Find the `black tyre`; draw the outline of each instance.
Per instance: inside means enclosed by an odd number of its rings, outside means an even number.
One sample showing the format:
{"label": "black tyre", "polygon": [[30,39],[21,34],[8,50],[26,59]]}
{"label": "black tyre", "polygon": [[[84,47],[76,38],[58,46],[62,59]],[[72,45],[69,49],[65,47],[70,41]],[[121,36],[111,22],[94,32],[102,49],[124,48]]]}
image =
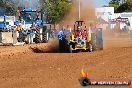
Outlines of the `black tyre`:
{"label": "black tyre", "polygon": [[34,42],[37,43],[41,43],[40,34],[40,28],[38,27],[37,26],[36,31]]}
{"label": "black tyre", "polygon": [[47,32],[43,34],[43,41],[44,43],[48,43],[49,39],[49,33]]}
{"label": "black tyre", "polygon": [[49,29],[47,29],[47,26],[44,26],[43,29],[43,36],[42,34],[43,38],[42,39],[44,43],[48,43],[50,35]]}
{"label": "black tyre", "polygon": [[59,40],[59,50],[60,52],[64,52],[64,45],[63,40]]}

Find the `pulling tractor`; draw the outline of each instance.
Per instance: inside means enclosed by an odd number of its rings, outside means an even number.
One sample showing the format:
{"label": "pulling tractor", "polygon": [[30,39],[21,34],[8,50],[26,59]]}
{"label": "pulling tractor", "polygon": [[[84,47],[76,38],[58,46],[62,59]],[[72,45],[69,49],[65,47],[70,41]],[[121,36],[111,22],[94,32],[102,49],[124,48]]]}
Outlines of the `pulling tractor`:
{"label": "pulling tractor", "polygon": [[95,34],[90,31],[90,29],[88,30],[85,25],[85,22],[83,21],[76,21],[74,26],[74,30],[71,32],[69,45],[69,49],[70,53],[74,52],[75,51],[79,51],[77,50],[82,51],[80,50],[92,52],[93,51],[96,49],[96,39],[95,41],[96,37],[95,39]]}
{"label": "pulling tractor", "polygon": [[16,23],[17,27],[16,29],[19,31],[19,36],[18,41],[22,41],[27,43],[29,44],[34,42],[37,43],[47,43],[49,39],[49,37],[50,25],[48,24],[44,24],[43,10],[42,12],[42,10],[38,10],[26,9],[20,10],[20,8],[18,8],[18,14],[19,18]]}

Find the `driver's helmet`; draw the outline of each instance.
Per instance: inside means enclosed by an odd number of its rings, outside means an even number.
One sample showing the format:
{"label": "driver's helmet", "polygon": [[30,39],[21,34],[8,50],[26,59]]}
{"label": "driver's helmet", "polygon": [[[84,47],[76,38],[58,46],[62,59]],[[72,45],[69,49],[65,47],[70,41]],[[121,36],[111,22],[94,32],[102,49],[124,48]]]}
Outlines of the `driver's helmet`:
{"label": "driver's helmet", "polygon": [[78,29],[82,28],[80,27],[79,25]]}

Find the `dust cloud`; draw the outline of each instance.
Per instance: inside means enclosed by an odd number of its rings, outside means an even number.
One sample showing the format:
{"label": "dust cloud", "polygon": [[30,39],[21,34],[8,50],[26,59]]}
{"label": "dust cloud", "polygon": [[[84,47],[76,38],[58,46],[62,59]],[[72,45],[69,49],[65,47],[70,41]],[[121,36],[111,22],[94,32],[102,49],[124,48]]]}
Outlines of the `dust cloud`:
{"label": "dust cloud", "polygon": [[[93,4],[92,0],[86,0],[88,1],[84,0],[79,0],[81,1],[80,12],[80,20],[86,21],[84,22],[87,24],[87,28],[88,27],[90,23],[94,23],[95,19],[95,8]],[[69,12],[61,22],[61,24],[66,26],[67,25],[71,28],[73,28],[74,22],[78,20],[79,20],[79,5],[78,0],[73,0],[71,12],[70,10],[70,14]]]}

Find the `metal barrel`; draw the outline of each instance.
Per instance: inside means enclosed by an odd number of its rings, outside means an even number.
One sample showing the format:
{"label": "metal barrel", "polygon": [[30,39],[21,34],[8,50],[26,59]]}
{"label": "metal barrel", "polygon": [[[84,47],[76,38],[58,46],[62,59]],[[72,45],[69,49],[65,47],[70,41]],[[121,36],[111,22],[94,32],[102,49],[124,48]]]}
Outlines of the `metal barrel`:
{"label": "metal barrel", "polygon": [[101,28],[97,30],[97,45],[99,49],[103,49],[103,33]]}
{"label": "metal barrel", "polygon": [[90,41],[92,45],[94,51],[95,49],[96,51],[96,35],[93,31],[91,34],[91,41]]}

